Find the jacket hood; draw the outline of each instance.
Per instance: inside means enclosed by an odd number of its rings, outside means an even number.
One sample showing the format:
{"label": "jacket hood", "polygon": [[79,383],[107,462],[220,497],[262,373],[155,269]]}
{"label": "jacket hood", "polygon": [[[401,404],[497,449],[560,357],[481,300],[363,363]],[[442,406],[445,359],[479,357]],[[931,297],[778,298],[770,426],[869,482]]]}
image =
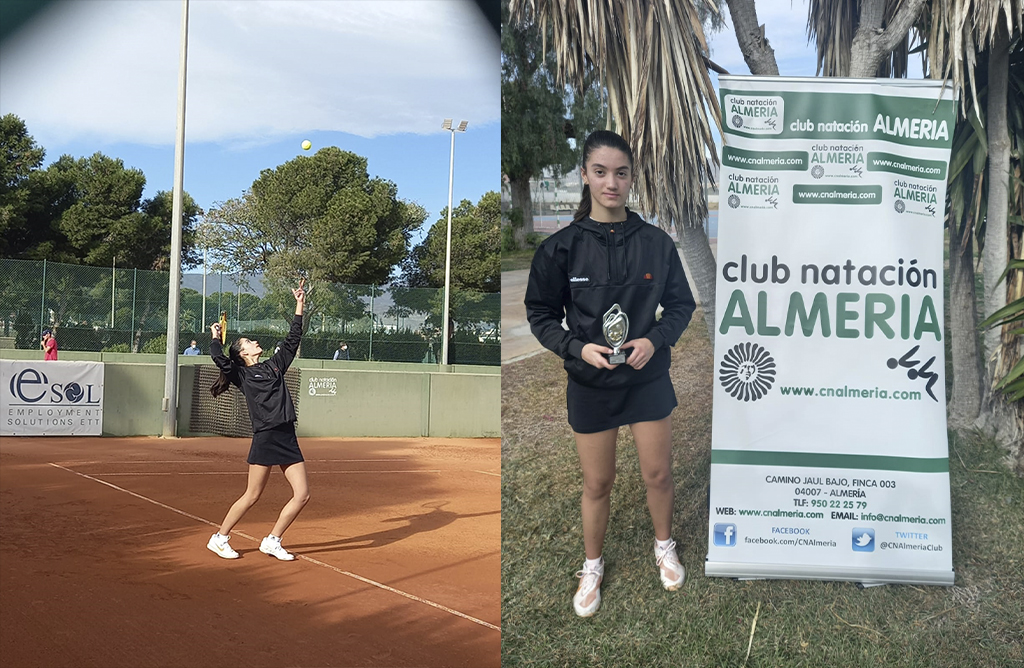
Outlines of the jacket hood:
{"label": "jacket hood", "polygon": [[[641,216],[627,207],[627,219],[623,222],[617,224],[620,228],[626,237],[630,237],[641,229],[647,223]],[[605,233],[605,228],[611,224],[607,223],[599,223],[589,217],[587,217],[572,224],[578,225],[582,230],[595,234],[604,243],[606,238]]]}

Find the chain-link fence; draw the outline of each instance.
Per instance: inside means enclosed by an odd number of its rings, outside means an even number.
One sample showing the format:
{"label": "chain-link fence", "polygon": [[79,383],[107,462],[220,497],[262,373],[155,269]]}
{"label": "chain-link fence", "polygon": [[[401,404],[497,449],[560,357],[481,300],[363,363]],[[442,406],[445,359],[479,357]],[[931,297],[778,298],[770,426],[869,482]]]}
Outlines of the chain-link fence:
{"label": "chain-link fence", "polygon": [[[0,258],[0,348],[39,349],[42,330],[53,330],[60,350],[165,353],[169,272],[97,267]],[[442,289],[314,283],[306,305],[306,327],[300,356],[307,358],[367,360],[437,363],[441,355]],[[183,351],[194,338],[203,354],[208,354],[209,326],[226,312],[229,340],[240,335],[257,340],[269,352],[287,333],[295,305],[290,285],[268,280],[241,281],[232,276],[225,287],[224,276],[215,273],[206,284],[216,291],[181,288],[179,316],[179,343]],[[500,294],[453,290],[450,299],[450,362],[456,364],[500,364]]]}

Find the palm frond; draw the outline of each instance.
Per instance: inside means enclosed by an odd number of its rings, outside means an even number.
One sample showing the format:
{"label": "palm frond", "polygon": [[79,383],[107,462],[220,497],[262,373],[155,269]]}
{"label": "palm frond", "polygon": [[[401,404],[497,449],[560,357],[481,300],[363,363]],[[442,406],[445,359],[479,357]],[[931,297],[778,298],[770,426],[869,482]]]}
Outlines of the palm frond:
{"label": "palm frond", "polygon": [[556,55],[556,80],[581,90],[588,72],[595,68],[607,92],[609,125],[631,143],[637,168],[633,191],[644,214],[656,217],[664,229],[674,224],[695,227],[702,225],[707,213],[704,183],[713,179],[717,156],[711,128],[713,122],[721,130],[718,103],[705,60],[708,51],[697,3],[716,13],[718,8],[709,0],[663,0],[659,2],[640,0],[510,0],[510,17],[516,23],[536,22],[551,41],[546,43]]}

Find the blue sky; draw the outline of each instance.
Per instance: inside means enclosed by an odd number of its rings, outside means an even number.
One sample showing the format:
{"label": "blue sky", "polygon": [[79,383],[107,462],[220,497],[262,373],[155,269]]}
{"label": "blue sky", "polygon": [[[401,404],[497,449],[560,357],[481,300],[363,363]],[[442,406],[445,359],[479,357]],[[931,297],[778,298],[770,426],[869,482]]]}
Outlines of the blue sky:
{"label": "blue sky", "polygon": [[[184,188],[203,208],[242,194],[265,168],[273,168],[303,153],[301,142],[307,138],[314,144],[308,154],[332,145],[367,157],[369,174],[396,182],[400,198],[418,203],[428,211],[427,226],[436,221],[447,204],[450,134],[441,128],[444,117],[470,121],[466,132],[455,135],[454,201],[475,200],[500,186],[499,41],[473,3],[466,0],[401,0],[388,2],[323,0],[190,0]],[[182,3],[178,0],[86,0],[55,3],[0,47],[0,114],[13,113],[24,119],[31,134],[47,153],[44,167],[65,153],[79,158],[99,151],[143,172],[147,179],[146,197],[172,188]]]}

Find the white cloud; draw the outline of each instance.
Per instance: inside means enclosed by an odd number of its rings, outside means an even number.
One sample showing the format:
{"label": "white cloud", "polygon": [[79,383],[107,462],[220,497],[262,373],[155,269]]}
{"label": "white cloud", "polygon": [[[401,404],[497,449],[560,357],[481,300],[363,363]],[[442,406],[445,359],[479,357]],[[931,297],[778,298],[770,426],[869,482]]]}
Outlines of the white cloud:
{"label": "white cloud", "polygon": [[[186,135],[189,141],[258,142],[313,130],[341,131],[366,137],[403,132],[436,133],[440,118],[458,115],[482,124],[499,120],[499,42],[472,2],[461,0],[408,0],[401,2],[328,1],[190,1]],[[25,119],[34,135],[63,140],[88,137],[110,142],[119,141],[166,145],[174,140],[182,4],[176,0],[60,2],[18,35],[5,41],[0,52],[0,113],[14,113]]]}

